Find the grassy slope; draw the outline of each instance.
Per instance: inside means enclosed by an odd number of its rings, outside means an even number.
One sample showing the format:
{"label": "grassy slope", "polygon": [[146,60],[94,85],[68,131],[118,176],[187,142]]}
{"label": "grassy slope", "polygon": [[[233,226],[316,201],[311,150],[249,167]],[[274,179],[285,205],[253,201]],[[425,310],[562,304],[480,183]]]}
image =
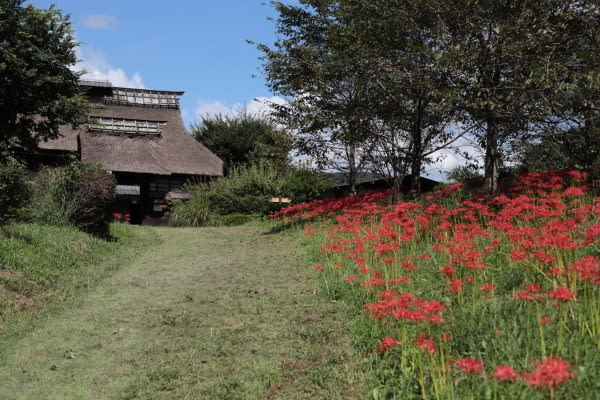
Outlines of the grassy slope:
{"label": "grassy slope", "polygon": [[69,305],[38,328],[20,337],[11,339],[0,345],[0,399],[134,398],[245,399],[267,398],[280,399],[345,399],[362,397],[362,374],[351,346],[343,303],[330,303],[315,294],[316,285],[306,250],[294,237],[283,234],[267,235],[260,226],[204,229],[158,229],[161,243],[102,282],[75,307]]}
{"label": "grassy slope", "polygon": [[72,300],[106,276],[120,267],[122,260],[132,257],[136,252],[150,244],[154,240],[148,232],[136,231],[124,225],[114,225],[111,229],[112,241],[98,239],[70,227],[58,227],[33,224],[18,224],[0,227],[0,322],[0,337],[19,333],[23,328],[28,329],[34,320],[67,300]]}

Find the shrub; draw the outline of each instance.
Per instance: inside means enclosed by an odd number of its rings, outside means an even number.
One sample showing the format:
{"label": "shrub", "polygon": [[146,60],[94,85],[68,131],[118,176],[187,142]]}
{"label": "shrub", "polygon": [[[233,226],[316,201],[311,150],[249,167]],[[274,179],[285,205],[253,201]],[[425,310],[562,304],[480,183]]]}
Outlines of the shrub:
{"label": "shrub", "polygon": [[205,194],[196,192],[193,198],[186,202],[179,200],[174,201],[172,211],[170,215],[170,222],[173,226],[188,227],[198,227],[208,225],[211,219],[211,214],[208,200]]}
{"label": "shrub", "polygon": [[0,165],[0,225],[8,222],[23,214],[24,208],[31,196],[31,187],[28,180],[26,170],[21,164],[16,161],[10,159],[5,163]]}
{"label": "shrub", "polygon": [[84,231],[97,234],[107,234],[115,193],[115,179],[99,166],[74,161],[65,167],[46,169],[41,172],[35,185],[33,215],[35,221],[52,225],[73,225]]}

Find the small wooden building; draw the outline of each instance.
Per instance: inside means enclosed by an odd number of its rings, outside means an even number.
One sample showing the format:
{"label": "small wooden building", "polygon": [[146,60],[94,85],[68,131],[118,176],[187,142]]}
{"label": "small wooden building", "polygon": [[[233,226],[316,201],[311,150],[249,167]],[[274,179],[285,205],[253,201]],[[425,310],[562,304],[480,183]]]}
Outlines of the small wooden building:
{"label": "small wooden building", "polygon": [[99,164],[115,176],[117,182],[118,212],[129,213],[132,223],[150,222],[162,218],[166,209],[166,198],[168,193],[176,191],[185,183],[205,180],[223,175],[223,162],[188,133],[183,122],[179,106],[179,97],[185,92],[117,87],[112,86],[109,82],[81,81],[92,107],[88,123],[75,130],[68,126],[61,128],[62,136],[57,139],[39,143],[39,157],[48,160],[61,157],[74,152],[83,162]]}

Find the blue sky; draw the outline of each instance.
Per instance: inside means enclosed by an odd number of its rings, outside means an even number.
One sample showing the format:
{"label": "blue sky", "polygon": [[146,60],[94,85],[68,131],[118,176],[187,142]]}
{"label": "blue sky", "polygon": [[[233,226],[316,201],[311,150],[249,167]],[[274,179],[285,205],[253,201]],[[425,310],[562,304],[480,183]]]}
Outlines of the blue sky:
{"label": "blue sky", "polygon": [[184,120],[187,125],[200,119],[202,115],[227,112],[247,105],[252,112],[262,107],[256,100],[270,99],[272,96],[261,75],[260,52],[245,41],[270,44],[275,40],[275,24],[267,19],[276,14],[269,1],[255,0],[181,0],[168,2],[155,0],[105,0],[101,1],[81,0],[29,0],[34,6],[46,9],[52,4],[70,16],[80,46],[78,52],[80,62],[77,67],[86,69],[90,78],[111,80],[114,85],[185,91],[181,104]]}

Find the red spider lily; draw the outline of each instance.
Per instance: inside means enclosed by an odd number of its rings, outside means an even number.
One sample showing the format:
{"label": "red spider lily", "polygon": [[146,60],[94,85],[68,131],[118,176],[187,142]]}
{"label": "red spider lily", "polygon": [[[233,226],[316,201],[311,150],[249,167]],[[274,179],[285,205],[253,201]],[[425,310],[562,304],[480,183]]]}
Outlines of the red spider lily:
{"label": "red spider lily", "polygon": [[481,286],[480,290],[484,292],[493,292],[496,290],[497,286],[491,283],[485,283]]}
{"label": "red spider lily", "polygon": [[481,373],[483,370],[483,364],[479,361],[473,358],[469,357],[464,357],[466,358],[459,359],[455,361],[455,365],[460,369],[466,373]]}
{"label": "red spider lily", "polygon": [[563,197],[578,197],[583,196],[586,194],[584,190],[580,187],[575,187],[571,186],[564,190],[562,194]]}
{"label": "red spider lily", "polygon": [[347,282],[352,283],[354,283],[357,279],[357,277],[353,275],[348,275],[344,278]]}
{"label": "red spider lily", "polygon": [[556,289],[547,293],[547,298],[555,300],[559,302],[565,302],[573,300],[575,297],[575,293],[568,288],[564,287],[560,287]]}
{"label": "red spider lily", "polygon": [[514,250],[510,252],[510,257],[512,261],[520,261],[526,258],[527,256],[528,255],[524,252],[520,250]]}
{"label": "red spider lily", "polygon": [[585,245],[588,245],[594,243],[600,235],[600,224],[596,224],[592,226],[586,231],[584,242]]}
{"label": "red spider lily", "polygon": [[442,267],[441,271],[446,277],[451,278],[453,277],[456,271],[455,270],[453,266],[449,264],[447,264]]}
{"label": "red spider lily", "polygon": [[393,347],[398,346],[402,343],[398,341],[392,337],[388,336],[382,338],[379,344],[378,348],[378,352],[380,355],[384,355],[387,351]]}
{"label": "red spider lily", "polygon": [[558,357],[549,357],[542,362],[538,363],[532,371],[526,375],[524,380],[526,384],[541,389],[553,388],[565,384],[572,376],[570,363]]}
{"label": "red spider lily", "polygon": [[463,281],[459,279],[456,279],[449,282],[448,290],[453,293],[458,293],[462,292],[463,288]]}
{"label": "red spider lily", "polygon": [[518,377],[518,376],[513,367],[508,365],[500,365],[495,368],[494,376],[497,380],[501,382],[510,381],[516,381]]}
{"label": "red spider lily", "polygon": [[418,349],[423,350],[429,353],[430,354],[435,354],[437,350],[434,342],[429,336],[427,333],[420,333],[416,336],[415,341],[416,345]]}
{"label": "red spider lily", "polygon": [[525,287],[527,291],[528,291],[531,293],[541,293],[541,291],[542,289],[540,284],[538,283],[530,283],[532,284],[527,284]]}
{"label": "red spider lily", "polygon": [[581,281],[589,281],[597,285],[600,285],[600,261],[596,257],[592,256],[585,256],[568,267],[568,270],[577,273]]}
{"label": "red spider lily", "polygon": [[315,263],[313,267],[315,271],[322,272],[324,272],[324,267],[319,263]]}
{"label": "red spider lily", "polygon": [[399,277],[391,279],[390,282],[389,282],[391,286],[395,286],[400,284],[403,283],[408,283],[412,281],[413,280],[409,277],[405,276],[399,276]]}
{"label": "red spider lily", "polygon": [[373,277],[373,278],[364,282],[363,281],[363,286],[367,287],[370,286],[385,286],[386,281],[381,278],[377,277]]}
{"label": "red spider lily", "polygon": [[306,225],[304,231],[304,235],[307,236],[315,236],[316,234],[316,230],[315,232],[311,225]]}
{"label": "red spider lily", "polygon": [[375,303],[365,305],[365,310],[371,313],[375,319],[381,319],[385,317],[402,320],[428,322],[436,324],[442,323],[443,319],[440,314],[446,310],[446,306],[439,302],[434,300],[428,301],[421,299],[409,292],[404,292],[400,293],[394,290],[387,290],[380,293],[379,301]]}
{"label": "red spider lily", "polygon": [[537,296],[541,291],[541,285],[536,283],[532,284],[527,284],[524,290],[519,291],[515,292],[514,297],[519,300],[533,301],[538,299],[539,296]]}
{"label": "red spider lily", "polygon": [[541,264],[548,265],[556,261],[555,257],[549,254],[543,249],[538,249],[533,252],[533,254],[534,258]]}
{"label": "red spider lily", "polygon": [[551,317],[547,316],[541,316],[539,322],[542,325],[547,325],[551,323],[552,321]]}

